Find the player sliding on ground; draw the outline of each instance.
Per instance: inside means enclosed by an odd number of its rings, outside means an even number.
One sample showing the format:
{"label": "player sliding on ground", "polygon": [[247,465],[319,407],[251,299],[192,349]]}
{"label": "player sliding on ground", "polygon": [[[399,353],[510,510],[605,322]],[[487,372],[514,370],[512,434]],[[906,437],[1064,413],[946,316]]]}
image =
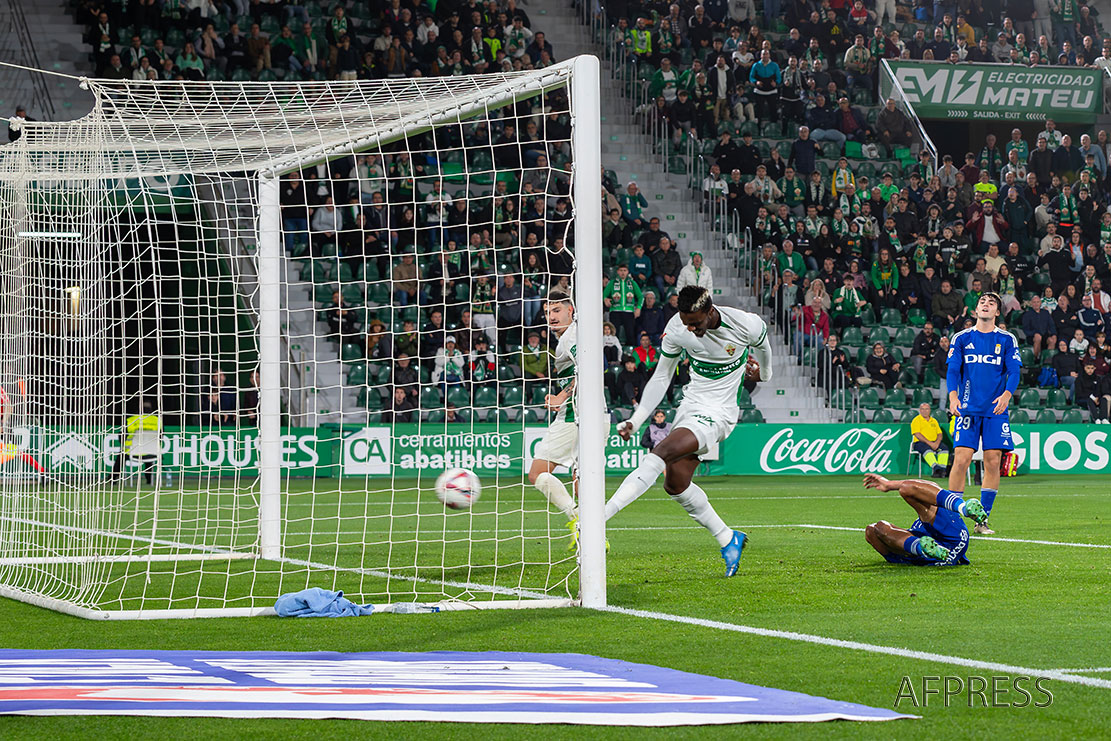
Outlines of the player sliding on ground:
{"label": "player sliding on ground", "polygon": [[565,485],[553,473],[558,466],[565,466],[573,471],[577,462],[578,428],[575,416],[575,387],[577,329],[574,318],[574,308],[568,294],[553,289],[548,295],[545,308],[549,329],[558,339],[554,359],[556,380],[562,389],[556,394],[548,394],[545,399],[546,406],[556,414],[544,437],[536,446],[535,455],[528,474],[529,481],[556,507],[567,517],[572,536],[568,548],[573,551],[576,546],[578,510]]}
{"label": "player sliding on ground", "polygon": [[[728,577],[735,575],[746,541],[746,534],[729,528],[711,506],[705,492],[691,481],[701,458],[713,446],[725,440],[736,424],[739,410],[735,399],[747,373],[758,373],[762,382],[771,379],[771,350],[764,321],[758,315],[731,308],[714,306],[707,289],[689,285],[680,291],[678,299],[679,312],[668,321],[662,339],[661,360],[643,391],[641,400],[631,419],[618,428],[622,437],[628,441],[652,414],[665,395],[683,352],[690,358],[691,379],[677,413],[672,431],[645,456],[606,504],[607,520],[647,491],[664,472],[664,490],[718,541]],[[750,349],[760,367],[749,368]]]}
{"label": "player sliding on ground", "polygon": [[978,523],[986,519],[984,508],[978,500],[973,499],[966,501],[956,494],[926,480],[889,480],[879,474],[865,474],[864,487],[884,491],[897,491],[915,511],[918,517],[909,529],[904,530],[882,520],[866,527],[865,540],[890,563],[917,565],[961,565],[970,563],[965,555],[969,542],[969,533],[961,517],[968,517]]}
{"label": "player sliding on ground", "polygon": [[[1010,333],[994,326],[1002,307],[1001,296],[988,291],[979,298],[974,311],[976,325],[954,335],[949,349],[947,378],[950,414],[957,417],[954,427],[954,453],[948,488],[959,496],[963,494],[967,470],[975,450],[983,448],[983,470],[980,497],[986,512],[989,516],[998,491],[1002,451],[1013,449],[1009,420],[1008,405],[1018,386],[1022,367],[1016,338]],[[977,523],[974,532],[982,534],[993,534],[986,521]]]}

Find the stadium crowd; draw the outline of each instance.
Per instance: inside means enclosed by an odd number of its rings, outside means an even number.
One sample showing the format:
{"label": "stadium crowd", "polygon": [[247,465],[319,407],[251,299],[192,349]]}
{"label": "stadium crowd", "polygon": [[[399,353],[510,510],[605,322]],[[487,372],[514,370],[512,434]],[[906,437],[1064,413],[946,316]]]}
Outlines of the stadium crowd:
{"label": "stadium crowd", "polygon": [[[1073,404],[1090,410],[1092,420],[1105,421],[1111,387],[1103,383],[1111,353],[1104,330],[1111,317],[1106,285],[1111,278],[1111,215],[1108,211],[1110,138],[1106,131],[1061,131],[1051,119],[1029,140],[1020,128],[990,133],[978,150],[933,160],[916,127],[894,100],[877,101],[880,59],[906,59],[1109,68],[1111,49],[1088,6],[1072,3],[917,3],[912,7],[888,3],[764,3],[761,18],[750,1],[726,3],[608,5],[609,43],[648,87],[647,131],[661,131],[709,164],[700,188],[712,214],[724,210],[753,237],[757,288],[800,360],[817,353],[825,385],[835,377],[889,391],[931,385],[945,398],[943,351],[951,334],[971,324],[970,310],[983,292],[1003,295],[1002,326],[1020,337],[1029,383],[1062,391],[1047,398],[1058,409]],[[1091,363],[1094,380],[1082,381],[1083,393],[1072,393]],[[1027,396],[1023,404],[1033,413],[1040,405]]]}
{"label": "stadium crowd", "polygon": [[[1028,367],[1072,394],[1093,358],[1102,380],[1111,351],[1102,332],[1111,315],[1111,214],[1107,214],[1109,139],[1106,131],[1064,134],[1051,120],[1033,142],[1018,130],[989,135],[979,151],[933,163],[913,124],[893,101],[865,111],[876,103],[879,58],[1108,67],[1111,49],[1089,7],[1071,0],[942,3],[766,1],[759,16],[752,0],[679,3],[613,3],[605,10],[619,54],[636,65],[654,101],[647,115],[661,118],[676,141],[697,138],[712,165],[702,187],[704,199],[719,199],[752,234],[760,254],[754,258],[762,299],[776,307],[798,354],[845,350],[890,337],[873,326],[916,327],[908,364],[896,348],[876,342],[844,364],[847,379],[870,378],[887,390],[903,385],[909,370],[922,382],[937,364],[929,329],[939,340],[964,326],[976,295],[992,289],[1004,296],[1006,326],[1023,340]],[[287,245],[317,283],[322,315],[347,360],[366,359],[356,381],[417,373],[417,384],[384,404],[417,404],[429,383],[446,399],[456,387],[474,396],[530,365],[541,379],[539,355],[551,351],[541,308],[547,290],[570,287],[569,119],[566,100],[558,90],[472,124],[445,127],[376,153],[344,158],[287,177],[281,198]],[[121,79],[366,79],[471,74],[541,68],[556,61],[555,49],[515,0],[334,5],[253,0],[87,0],[80,7],[98,74]],[[663,323],[675,312],[674,293],[687,282],[712,287],[713,277],[696,251],[683,258],[635,183],[620,184],[604,172],[608,391],[614,403],[634,404],[652,367]],[[373,310],[392,301],[400,310],[389,317]],[[520,352],[510,371],[500,359]],[[474,171],[487,177],[476,190]]]}

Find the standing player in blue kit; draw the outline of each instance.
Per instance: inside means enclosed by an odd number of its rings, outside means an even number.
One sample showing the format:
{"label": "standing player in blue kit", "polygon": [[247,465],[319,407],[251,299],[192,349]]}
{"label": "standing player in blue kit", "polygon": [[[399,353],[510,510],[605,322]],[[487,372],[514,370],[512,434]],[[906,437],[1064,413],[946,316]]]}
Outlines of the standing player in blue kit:
{"label": "standing player in blue kit", "polygon": [[[974,452],[982,448],[984,469],[980,499],[985,511],[989,516],[998,491],[1002,451],[1013,449],[1009,419],[1008,405],[1018,387],[1021,371],[1018,343],[1013,334],[995,327],[996,317],[1001,313],[1002,303],[999,294],[988,292],[981,296],[974,310],[976,325],[954,335],[949,349],[947,378],[950,414],[956,417],[954,429],[954,459],[949,480],[949,491],[963,497],[967,470]],[[993,534],[986,521],[976,523],[974,533]]]}

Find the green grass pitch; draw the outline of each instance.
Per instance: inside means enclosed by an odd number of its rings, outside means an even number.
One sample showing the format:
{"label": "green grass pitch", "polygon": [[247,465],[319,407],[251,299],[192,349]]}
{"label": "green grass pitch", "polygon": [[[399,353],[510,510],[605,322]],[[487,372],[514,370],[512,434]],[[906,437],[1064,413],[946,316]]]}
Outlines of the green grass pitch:
{"label": "green grass pitch", "polygon": [[[1023,477],[1004,481],[991,519],[1000,540],[973,539],[970,566],[946,569],[889,566],[867,546],[860,531],[813,528],[805,525],[860,528],[882,518],[905,528],[914,514],[896,495],[862,490],[858,477],[704,478],[699,480],[726,521],[753,536],[737,577],[725,580],[716,544],[656,487],[610,523],[609,602],[618,606],[1046,670],[1103,667],[1088,677],[1111,678],[1111,550],[1020,542],[1015,539],[1110,545],[1107,477]],[[0,599],[0,647],[41,648],[339,651],[505,650],[586,653],[673,668],[877,706],[892,707],[905,675],[920,688],[923,676],[992,677],[992,671],[869,652],[581,609],[397,615],[341,620],[232,619],[125,622],[87,621]],[[558,726],[543,728],[320,721],[126,718],[114,717],[0,718],[0,738],[261,738],[456,737],[478,732],[487,738],[517,738],[538,732],[552,738],[750,737],[755,738],[1106,738],[1111,690],[1049,680],[1054,702],[1047,708],[982,707],[962,694],[945,707],[937,696],[918,708],[905,701],[899,707],[924,719],[880,724],[846,723],[759,725],[651,730]],[[1018,702],[1013,692],[1000,699]]]}

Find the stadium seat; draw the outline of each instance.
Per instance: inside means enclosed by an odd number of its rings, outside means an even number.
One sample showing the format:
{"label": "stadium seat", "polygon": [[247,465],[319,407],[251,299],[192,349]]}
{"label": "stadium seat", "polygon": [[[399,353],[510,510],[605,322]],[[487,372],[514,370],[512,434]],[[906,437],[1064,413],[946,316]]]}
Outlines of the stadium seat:
{"label": "stadium seat", "polygon": [[1035,424],[1056,424],[1057,422],[1056,416],[1054,411],[1050,409],[1041,409],[1037,414],[1034,420]]}
{"label": "stadium seat", "polygon": [[877,342],[883,342],[886,348],[891,345],[891,338],[890,334],[886,328],[878,326],[872,328],[868,337],[867,345],[870,347]]}
{"label": "stadium seat", "polygon": [[1022,390],[1019,394],[1018,405],[1025,409],[1038,409],[1041,405],[1041,401],[1037,389],[1028,388]]}
{"label": "stadium seat", "polygon": [[898,382],[902,384],[904,388],[912,390],[920,386],[916,374],[911,370],[903,370],[899,373]]}
{"label": "stadium seat", "polygon": [[847,327],[842,331],[841,344],[854,347],[863,345],[864,343],[863,335],[861,329],[856,327]]}
{"label": "stadium seat", "polygon": [[[1084,418],[1081,410],[1074,407],[1069,409],[1065,410],[1061,420],[1061,424],[1080,424],[1084,423]],[[1012,419],[1012,425],[1014,422],[1013,417]]]}
{"label": "stadium seat", "polygon": [[359,345],[352,343],[344,343],[341,352],[341,357],[344,362],[356,362],[364,359],[364,353],[362,349]]}
{"label": "stadium seat", "polygon": [[912,403],[915,409],[920,405],[924,403],[934,406],[934,399],[932,389],[920,388],[913,392],[912,399]]}
{"label": "stadium seat", "polygon": [[1063,389],[1054,388],[1049,390],[1047,398],[1047,407],[1056,410],[1063,410],[1068,408],[1069,404],[1067,391]]}
{"label": "stadium seat", "polygon": [[1009,413],[1009,417],[1011,425],[1022,424],[1029,424],[1029,415],[1024,409],[1011,409]]}
{"label": "stadium seat", "polygon": [[863,410],[859,410],[849,411],[845,416],[844,422],[848,424],[863,424],[868,423]]}
{"label": "stadium seat", "polygon": [[932,366],[928,366],[924,369],[922,387],[937,388],[939,387],[941,378],[939,373]]}
{"label": "stadium seat", "polygon": [[427,386],[421,389],[420,398],[420,407],[423,409],[430,409],[444,406],[443,394],[438,386]]}
{"label": "stadium seat", "polygon": [[922,327],[928,319],[927,315],[924,310],[916,308],[908,309],[907,318],[907,322],[914,327]]}
{"label": "stadium seat", "polygon": [[484,387],[475,392],[474,399],[474,407],[479,408],[492,408],[498,405],[497,393],[494,388]]}
{"label": "stadium seat", "polygon": [[878,325],[873,308],[870,304],[863,307],[861,314],[862,325],[870,328]]}
{"label": "stadium seat", "polygon": [[882,310],[881,319],[883,325],[891,327],[899,327],[903,325],[903,318],[901,313],[898,309],[890,308]]}
{"label": "stadium seat", "polygon": [[851,391],[847,390],[839,390],[832,395],[830,401],[830,406],[835,409],[846,410],[852,406],[852,398]]}
{"label": "stadium seat", "polygon": [[763,423],[764,419],[761,413],[758,409],[746,409],[742,414],[741,421],[743,423]]}
{"label": "stadium seat", "polygon": [[514,384],[503,388],[502,395],[502,404],[505,406],[514,407],[523,406],[524,402],[523,388],[518,384]]}
{"label": "stadium seat", "polygon": [[882,406],[877,389],[872,388],[861,389],[859,396],[859,403],[861,407],[868,409],[876,409]]}
{"label": "stadium seat", "polygon": [[435,409],[428,412],[424,419],[424,421],[431,423],[443,423],[446,416],[445,410],[441,409]]}
{"label": "stadium seat", "polygon": [[894,339],[894,344],[903,347],[912,347],[916,337],[916,333],[914,329],[910,327],[902,327],[896,331]]}
{"label": "stadium seat", "polygon": [[873,415],[872,422],[876,424],[894,424],[895,420],[894,416],[890,410],[886,409],[880,409]]}
{"label": "stadium seat", "polygon": [[468,390],[460,385],[450,387],[447,394],[447,402],[458,408],[462,408],[470,406],[470,396]]}
{"label": "stadium seat", "polygon": [[1020,358],[1023,368],[1028,369],[1034,368],[1037,365],[1034,354],[1032,349],[1028,347],[1024,347],[1019,349]]}
{"label": "stadium seat", "polygon": [[367,379],[367,364],[364,362],[356,362],[351,368],[347,376],[347,383],[351,385],[358,385],[365,384]]}
{"label": "stadium seat", "polygon": [[749,392],[742,387],[738,393],[737,402],[739,408],[743,410],[754,408]]}
{"label": "stadium seat", "polygon": [[902,423],[908,424],[912,421],[914,417],[918,416],[918,412],[917,408],[911,407],[907,407],[902,410],[899,417],[899,422]]}

